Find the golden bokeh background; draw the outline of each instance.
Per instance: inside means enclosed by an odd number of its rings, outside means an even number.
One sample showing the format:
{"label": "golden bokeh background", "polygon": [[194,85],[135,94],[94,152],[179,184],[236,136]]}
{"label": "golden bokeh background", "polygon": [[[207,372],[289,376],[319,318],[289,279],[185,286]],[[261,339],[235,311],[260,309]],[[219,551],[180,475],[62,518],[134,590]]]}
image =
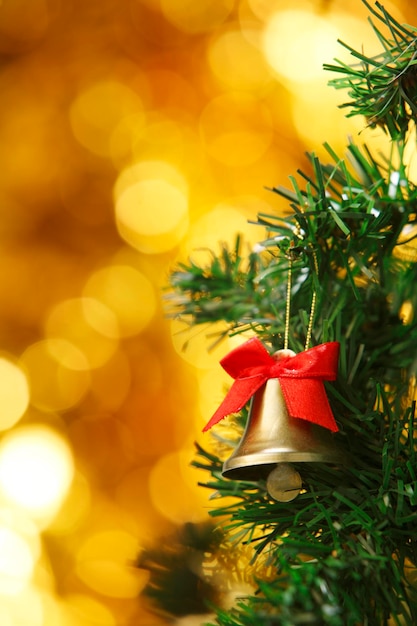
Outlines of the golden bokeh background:
{"label": "golden bokeh background", "polygon": [[[379,49],[360,0],[43,0],[0,0],[0,622],[2,626],[154,626],[165,622],[147,612],[140,595],[148,575],[132,566],[141,548],[184,522],[206,521],[210,504],[207,492],[197,486],[198,474],[189,466],[203,425],[223,397],[226,379],[217,364],[232,345],[231,339],[208,351],[212,329],[189,328],[166,317],[164,295],[170,273],[181,260],[202,261],[222,241],[231,242],[238,231],[252,247],[264,234],[247,222],[259,212],[280,212],[284,204],[265,187],[288,184],[288,176],[305,165],[305,149],[321,153],[325,139],[341,153],[348,134],[357,137],[363,121],[346,118],[337,106],[346,95],[331,90],[321,64],[348,56],[337,43],[338,38],[371,54]],[[400,21],[417,24],[417,9],[407,0],[384,3]]]}

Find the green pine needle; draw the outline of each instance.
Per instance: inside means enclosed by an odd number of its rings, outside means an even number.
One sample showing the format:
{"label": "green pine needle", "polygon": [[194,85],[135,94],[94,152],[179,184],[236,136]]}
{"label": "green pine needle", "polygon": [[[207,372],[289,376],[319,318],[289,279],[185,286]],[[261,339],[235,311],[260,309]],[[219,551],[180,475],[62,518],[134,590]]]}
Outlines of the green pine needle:
{"label": "green pine needle", "polygon": [[362,0],[371,12],[386,29],[386,35],[370,20],[371,25],[383,48],[382,52],[374,57],[368,57],[345,43],[340,42],[359,63],[354,65],[348,65],[336,59],[337,65],[325,64],[323,69],[338,73],[338,77],[330,80],[329,84],[337,89],[347,89],[352,100],[340,106],[351,108],[347,116],[363,115],[371,127],[380,126],[394,139],[400,139],[408,130],[411,123],[415,124],[417,116],[417,29],[399,24],[384,8],[379,2],[374,5],[378,8],[373,9],[366,1]]}
{"label": "green pine needle", "polygon": [[[199,445],[194,465],[210,475],[203,485],[212,495],[212,515],[226,531],[231,542],[247,542],[253,549],[253,560],[263,553],[279,572],[275,580],[256,580],[257,592],[238,601],[232,610],[218,610],[216,621],[217,626],[359,626],[414,626],[417,622],[417,437],[414,399],[417,373],[417,251],[417,189],[410,179],[404,154],[417,111],[417,29],[399,24],[378,2],[375,9],[365,2],[370,12],[384,27],[384,32],[371,23],[383,50],[372,59],[346,46],[359,63],[352,67],[342,64],[324,66],[340,75],[331,84],[349,90],[351,115],[363,114],[370,125],[383,127],[393,140],[390,155],[376,156],[368,146],[347,145],[347,156],[341,156],[327,143],[328,163],[311,154],[309,170],[290,177],[289,188],[278,187],[271,190],[289,201],[288,215],[261,213],[255,223],[265,228],[265,238],[255,250],[245,252],[240,236],[231,247],[223,246],[204,267],[190,261],[181,265],[171,276],[171,313],[194,325],[225,322],[225,336],[251,329],[271,351],[282,348],[287,320],[290,328],[289,346],[297,352],[304,349],[315,294],[312,345],[335,340],[341,344],[338,380],[325,386],[339,429],[334,441],[350,456],[348,466],[335,468],[319,463],[295,464],[303,480],[303,492],[289,504],[273,501],[267,492],[264,478],[249,483],[222,478],[222,461]],[[289,256],[292,261],[291,313],[286,321],[286,305]]]}

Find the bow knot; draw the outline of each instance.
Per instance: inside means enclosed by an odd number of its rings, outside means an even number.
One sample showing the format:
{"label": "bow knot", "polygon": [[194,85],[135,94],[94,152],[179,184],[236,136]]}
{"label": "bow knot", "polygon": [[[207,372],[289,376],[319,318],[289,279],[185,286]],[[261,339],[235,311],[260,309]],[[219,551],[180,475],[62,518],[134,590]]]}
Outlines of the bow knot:
{"label": "bow knot", "polygon": [[205,432],[230,413],[235,413],[242,409],[250,398],[270,378],[278,378],[290,415],[318,424],[334,432],[338,430],[328,401],[323,383],[324,380],[332,381],[336,379],[339,350],[339,342],[328,342],[314,347],[293,356],[286,356],[283,352],[279,360],[270,355],[258,338],[252,338],[244,344],[233,350],[221,360],[221,365],[230,376],[235,379],[227,395],[204,429]]}

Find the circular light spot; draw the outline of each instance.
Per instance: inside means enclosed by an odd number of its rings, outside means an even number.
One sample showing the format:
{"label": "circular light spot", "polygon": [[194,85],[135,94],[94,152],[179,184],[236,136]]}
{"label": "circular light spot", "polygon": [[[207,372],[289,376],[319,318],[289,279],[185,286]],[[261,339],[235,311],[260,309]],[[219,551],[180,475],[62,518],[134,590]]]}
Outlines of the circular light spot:
{"label": "circular light spot", "polygon": [[137,182],[158,179],[165,180],[174,187],[179,189],[184,195],[188,195],[188,184],[186,179],[178,169],[166,161],[160,160],[144,160],[136,163],[128,167],[121,172],[115,184],[114,191],[114,196],[116,201],[129,187]]}
{"label": "circular light spot", "polygon": [[93,298],[83,297],[65,300],[57,304],[48,317],[45,324],[45,334],[51,338],[62,338],[70,342],[84,355],[87,362],[86,368],[93,368],[102,366],[114,353],[118,345],[119,330],[115,314],[103,303]]}
{"label": "circular light spot", "polygon": [[133,567],[129,568],[127,565],[135,560],[138,550],[138,541],[137,537],[120,530],[111,530],[104,532],[98,533],[88,538],[82,546],[77,555],[76,571],[81,580],[93,590],[110,597],[121,598],[132,598],[137,596],[148,580],[148,573]]}
{"label": "circular light spot", "polygon": [[124,118],[134,115],[136,125],[144,124],[143,104],[137,94],[125,85],[116,81],[103,81],[95,84],[80,94],[71,106],[70,119],[73,132],[77,140],[85,147],[95,154],[106,157],[110,156],[115,147],[114,140],[112,146],[111,137]]}
{"label": "circular light spot", "polygon": [[132,246],[142,252],[150,254],[164,252],[176,246],[186,233],[188,226],[188,189],[182,176],[172,167],[162,162],[145,162],[123,172],[115,186],[115,204],[116,222],[120,235]]}
{"label": "circular light spot", "polygon": [[8,359],[0,356],[0,404],[1,408],[0,417],[0,430],[4,430],[12,427],[20,419],[27,409],[29,402],[29,386],[26,376],[20,367]]}
{"label": "circular light spot", "polygon": [[214,29],[220,25],[228,16],[231,12],[235,4],[235,0],[200,0],[196,3],[191,0],[161,0],[161,8],[166,18],[175,26],[179,29],[188,33],[195,33],[206,32]]}
{"label": "circular light spot", "polygon": [[74,468],[72,455],[67,442],[57,433],[44,425],[32,425],[19,428],[9,433],[3,440],[0,446],[0,488],[6,498],[11,502],[22,508],[33,518],[40,521],[51,518],[55,514],[66,495],[72,481]]}
{"label": "circular light spot", "polygon": [[267,21],[264,33],[263,43],[264,53],[268,62],[276,72],[290,82],[305,82],[315,80],[323,76],[323,63],[332,59],[337,51],[337,39],[339,34],[329,20],[316,14],[310,10],[293,8],[274,13]]}
{"label": "circular light spot", "polygon": [[140,272],[132,267],[125,265],[112,265],[96,271],[89,279],[84,290],[85,295],[103,302],[116,315],[121,336],[131,336],[137,334],[146,328],[155,315],[157,302],[154,287],[148,278]]}
{"label": "circular light spot", "polygon": [[267,65],[264,57],[258,47],[250,43],[250,39],[255,39],[256,33],[246,33],[244,37],[241,30],[229,30],[216,38],[211,44],[208,51],[208,59],[212,71],[219,81],[229,89],[241,89],[253,91],[262,89],[271,79],[271,71]]}
{"label": "circular light spot", "polygon": [[76,405],[83,397],[89,388],[90,380],[89,365],[83,353],[71,343],[62,339],[49,339],[35,343],[28,347],[21,357],[21,361],[27,373],[31,391],[31,404],[39,409],[49,411],[62,411]]}
{"label": "circular light spot", "polygon": [[234,92],[225,94],[212,99],[207,105],[200,116],[200,131],[203,142],[208,153],[222,164],[234,167],[245,166],[258,160],[266,151],[271,144],[273,139],[272,117],[268,107],[258,99],[248,94]]}
{"label": "circular light spot", "polygon": [[174,229],[187,212],[187,200],[182,192],[166,181],[156,179],[137,182],[126,190],[119,199],[117,206],[117,215],[120,222],[124,225],[140,234],[153,235],[162,234]]}
{"label": "circular light spot", "polygon": [[29,581],[32,575],[34,567],[34,562],[30,547],[24,539],[12,529],[0,526],[0,595],[14,595],[22,592]]}

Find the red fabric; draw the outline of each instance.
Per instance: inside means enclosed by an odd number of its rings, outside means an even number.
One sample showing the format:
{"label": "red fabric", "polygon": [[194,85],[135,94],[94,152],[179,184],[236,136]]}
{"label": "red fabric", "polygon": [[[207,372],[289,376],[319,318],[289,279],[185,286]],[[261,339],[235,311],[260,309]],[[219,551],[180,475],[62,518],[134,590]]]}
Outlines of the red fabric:
{"label": "red fabric", "polygon": [[221,365],[235,380],[225,398],[203,430],[207,431],[227,415],[241,410],[255,392],[270,378],[278,378],[282,389],[289,413],[293,417],[301,418],[320,425],[334,432],[338,431],[327,397],[323,383],[324,380],[332,381],[336,379],[339,353],[339,342],[324,343],[293,356],[285,357],[279,360],[270,355],[258,338],[252,338],[244,344],[233,350],[221,360]]}

